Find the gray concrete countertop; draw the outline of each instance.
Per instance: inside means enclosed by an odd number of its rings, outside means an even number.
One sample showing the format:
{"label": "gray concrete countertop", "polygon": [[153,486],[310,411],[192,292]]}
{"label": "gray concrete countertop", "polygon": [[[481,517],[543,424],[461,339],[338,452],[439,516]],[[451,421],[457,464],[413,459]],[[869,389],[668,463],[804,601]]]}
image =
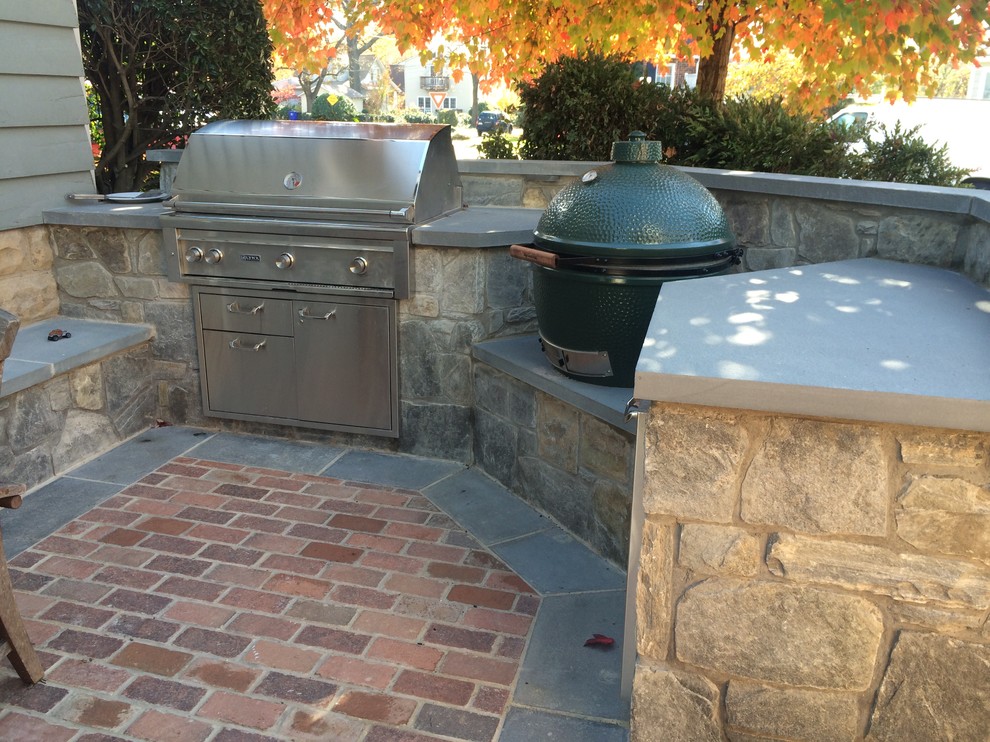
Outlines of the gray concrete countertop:
{"label": "gray concrete countertop", "polygon": [[540,209],[470,206],[462,210],[414,228],[412,236],[413,246],[457,247],[478,248],[506,246],[516,243],[527,244],[532,242],[533,232],[542,213]]}
{"label": "gray concrete countertop", "polygon": [[990,431],[990,292],[958,274],[937,268],[872,259],[862,259],[668,283],[662,289],[637,368],[634,396],[641,399],[832,418]]}
{"label": "gray concrete countertop", "polygon": [[[529,244],[542,210],[506,207],[470,207],[414,228],[412,234],[413,246],[481,248],[506,246],[515,243]],[[117,228],[135,228],[156,230],[161,228],[159,217],[171,211],[160,202],[141,204],[133,204],[83,201],[78,203],[68,202],[66,206],[44,211],[43,216],[45,224]]]}

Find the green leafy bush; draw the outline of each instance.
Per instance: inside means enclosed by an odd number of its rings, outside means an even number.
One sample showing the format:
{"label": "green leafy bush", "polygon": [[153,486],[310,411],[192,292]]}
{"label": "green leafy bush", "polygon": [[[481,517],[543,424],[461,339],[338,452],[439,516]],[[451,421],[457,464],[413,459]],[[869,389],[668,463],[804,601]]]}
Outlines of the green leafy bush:
{"label": "green leafy bush", "polygon": [[483,158],[490,159],[518,159],[519,157],[516,143],[509,139],[506,134],[500,131],[494,131],[484,134],[478,148]]}
{"label": "green leafy bush", "polygon": [[436,114],[436,122],[447,125],[454,126],[458,125],[458,114],[456,110],[452,109],[443,109]]}
{"label": "green leafy bush", "polygon": [[972,171],[963,168],[955,167],[949,159],[947,145],[939,147],[927,143],[918,133],[919,127],[904,129],[898,121],[892,130],[881,124],[875,129],[868,129],[864,140],[864,151],[852,157],[850,177],[866,180],[945,186],[955,186]]}
{"label": "green leafy bush", "polygon": [[419,124],[436,124],[436,119],[431,114],[427,114],[417,110],[410,110],[403,115],[403,119],[408,123]]}
{"label": "green leafy bush", "polygon": [[347,98],[343,97],[335,96],[336,100],[331,104],[329,94],[322,94],[314,101],[312,113],[313,118],[317,120],[334,121],[357,121],[357,112],[354,106]]}

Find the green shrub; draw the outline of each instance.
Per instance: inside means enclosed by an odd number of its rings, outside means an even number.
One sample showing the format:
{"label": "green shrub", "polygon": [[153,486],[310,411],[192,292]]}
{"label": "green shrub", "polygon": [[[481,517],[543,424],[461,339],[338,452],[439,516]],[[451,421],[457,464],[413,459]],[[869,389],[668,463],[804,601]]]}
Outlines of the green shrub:
{"label": "green shrub", "polygon": [[940,147],[927,143],[918,133],[920,126],[904,130],[898,121],[892,130],[883,125],[867,129],[864,139],[864,152],[852,156],[850,177],[866,180],[945,186],[955,186],[972,171],[956,167],[950,161],[946,144]]}
{"label": "green shrub", "polygon": [[780,98],[759,100],[744,96],[727,100],[722,106],[696,106],[688,112],[687,137],[691,150],[679,161],[683,164],[700,167],[831,177],[845,176],[849,168],[849,144],[855,132],[802,114],[787,112]]}
{"label": "green shrub", "polygon": [[492,131],[484,134],[478,148],[482,157],[488,159],[519,159],[517,144],[511,140],[502,131]]}
{"label": "green shrub", "polygon": [[435,118],[438,123],[446,125],[455,126],[458,124],[458,114],[456,110],[452,109],[443,109],[436,114]]}
{"label": "green shrub", "polygon": [[336,97],[335,102],[330,103],[329,94],[322,94],[314,101],[312,113],[312,117],[317,120],[336,121],[357,121],[357,111],[348,99],[344,97]]}
{"label": "green shrub", "polygon": [[403,119],[408,123],[417,124],[435,124],[436,120],[434,116],[422,112],[418,110],[410,110],[403,115]]}

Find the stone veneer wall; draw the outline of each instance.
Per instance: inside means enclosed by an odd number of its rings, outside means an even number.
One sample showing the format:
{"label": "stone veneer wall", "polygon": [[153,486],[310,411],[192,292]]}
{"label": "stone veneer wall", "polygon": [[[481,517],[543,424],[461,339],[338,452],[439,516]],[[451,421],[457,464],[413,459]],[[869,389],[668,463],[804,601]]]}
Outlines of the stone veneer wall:
{"label": "stone veneer wall", "polygon": [[906,740],[935,739],[984,740],[990,725],[990,626],[990,434],[786,417],[769,414],[654,403],[647,419],[643,541],[637,599],[637,663],[633,695],[632,740]]}
{"label": "stone veneer wall", "polygon": [[[957,270],[981,285],[990,286],[990,195],[978,191],[815,178],[683,168],[713,192],[724,209],[740,245],[746,248],[742,270],[760,270],[856,258],[877,257],[925,264]],[[598,163],[560,162],[529,163],[524,161],[481,160],[460,162],[467,202],[479,205],[524,207],[544,209],[555,194]],[[973,205],[962,202],[970,198],[977,199]]]}
{"label": "stone veneer wall", "polygon": [[474,455],[476,464],[511,490],[551,516],[601,554],[624,567],[628,561],[630,507],[632,487],[634,436],[501,372],[477,363],[474,369],[475,408],[474,427]]}
{"label": "stone veneer wall", "polygon": [[22,325],[51,317],[58,314],[59,307],[57,286],[53,270],[54,253],[49,240],[48,229],[43,226],[30,227],[0,231],[0,306],[18,317]]}

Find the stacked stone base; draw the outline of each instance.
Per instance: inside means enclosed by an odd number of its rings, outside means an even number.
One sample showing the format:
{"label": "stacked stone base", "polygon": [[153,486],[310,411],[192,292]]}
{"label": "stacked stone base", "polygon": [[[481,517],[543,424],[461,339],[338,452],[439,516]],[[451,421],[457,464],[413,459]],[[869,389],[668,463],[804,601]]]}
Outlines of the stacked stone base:
{"label": "stacked stone base", "polygon": [[645,514],[637,602],[637,660],[632,717],[632,740],[844,740],[985,739],[990,725],[990,632],[990,434],[804,419],[688,406],[656,405],[649,412],[644,498]]}
{"label": "stacked stone base", "polygon": [[84,366],[0,399],[0,470],[5,480],[33,487],[111,448],[118,443],[149,427],[155,421],[156,403],[153,385],[149,384],[151,357],[149,344],[144,345]]}

